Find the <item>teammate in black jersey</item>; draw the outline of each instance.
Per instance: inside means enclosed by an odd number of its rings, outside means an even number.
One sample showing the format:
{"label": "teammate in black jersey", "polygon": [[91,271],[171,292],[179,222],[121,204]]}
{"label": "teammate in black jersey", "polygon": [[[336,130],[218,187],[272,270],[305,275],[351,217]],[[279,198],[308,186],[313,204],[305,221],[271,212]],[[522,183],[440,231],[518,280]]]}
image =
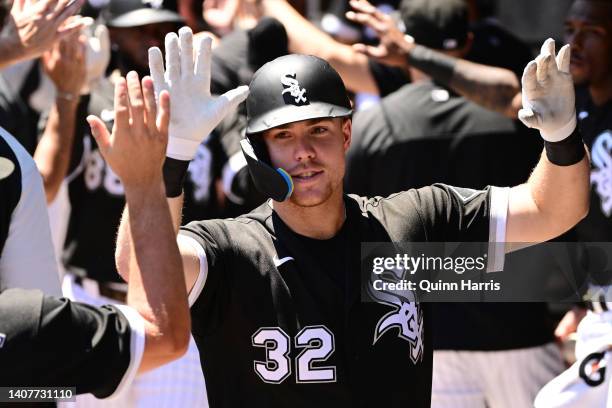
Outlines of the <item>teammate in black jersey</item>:
{"label": "teammate in black jersey", "polygon": [[[569,53],[563,48],[556,63],[551,47],[530,65],[525,79],[526,103],[525,120],[542,130],[547,149],[527,183],[510,189],[491,187],[480,192],[440,185],[395,194],[385,198],[367,198],[343,195],[344,155],[351,142],[351,107],[340,77],[326,62],[313,56],[289,55],[264,65],[254,76],[247,101],[248,125],[243,150],[256,185],[273,199],[247,215],[235,219],[194,222],[181,229],[178,239],[192,311],[192,332],[200,349],[211,406],[400,406],[429,407],[431,386],[431,353],[427,309],[408,294],[386,303],[361,303],[360,243],[366,241],[458,241],[541,242],[563,233],[585,216],[588,206],[588,162],[581,139],[570,122],[574,114],[571,79],[567,72]],[[180,223],[182,177],[202,137],[248,94],[243,86],[214,99],[209,92],[210,39],[194,44],[190,30],[182,28],[178,36],[170,33],[166,40],[167,65],[164,71],[161,50],[150,49],[151,73],[158,91],[169,89],[172,105],[168,156],[164,165],[166,189],[177,230]],[[117,258],[119,272],[126,278],[137,265],[131,261],[127,212],[119,231]],[[504,254],[489,253],[488,269],[498,269]],[[95,133],[106,132],[101,123]]]}

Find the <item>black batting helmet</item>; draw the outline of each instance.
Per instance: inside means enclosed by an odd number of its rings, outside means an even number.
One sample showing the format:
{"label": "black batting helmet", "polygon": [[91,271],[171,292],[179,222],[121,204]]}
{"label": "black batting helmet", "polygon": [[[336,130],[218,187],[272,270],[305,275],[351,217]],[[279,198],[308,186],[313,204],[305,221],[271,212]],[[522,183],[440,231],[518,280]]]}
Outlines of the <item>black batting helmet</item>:
{"label": "black batting helmet", "polygon": [[284,201],[292,194],[293,185],[290,175],[282,168],[274,169],[270,166],[269,157],[263,141],[255,135],[278,126],[309,119],[347,117],[352,114],[351,103],[341,77],[326,61],[314,56],[293,54],[280,57],[262,66],[254,75],[249,87],[249,95],[246,101],[247,113],[246,139],[240,142],[247,161],[249,170],[256,186],[261,192],[277,201]]}
{"label": "black batting helmet", "polygon": [[111,0],[101,14],[104,24],[109,27],[122,28],[136,27],[150,24],[165,23],[171,23],[184,24],[184,20],[178,12],[177,5],[175,0]]}

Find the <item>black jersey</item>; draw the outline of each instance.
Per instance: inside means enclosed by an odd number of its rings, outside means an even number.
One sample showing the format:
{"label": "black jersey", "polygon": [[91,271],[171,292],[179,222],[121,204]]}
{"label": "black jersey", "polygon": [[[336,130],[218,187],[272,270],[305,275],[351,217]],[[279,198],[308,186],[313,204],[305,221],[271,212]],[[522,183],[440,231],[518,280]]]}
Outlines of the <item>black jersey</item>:
{"label": "black jersey", "polygon": [[577,238],[581,241],[612,241],[612,99],[599,107],[594,104],[586,87],[576,87],[576,107],[578,119],[578,125],[584,141],[591,151],[591,189],[590,210],[588,216],[576,226]]}
{"label": "black jersey", "polygon": [[[440,185],[399,193],[386,198],[366,198],[350,195],[345,198],[347,218],[338,234],[330,240],[313,240],[294,233],[266,203],[247,215],[234,219],[193,222],[182,228],[178,239],[184,244],[191,244],[200,255],[201,272],[189,296],[192,318],[192,332],[199,349],[211,407],[229,406],[302,407],[319,406],[408,407],[429,407],[431,394],[432,352],[428,306],[411,301],[402,302],[402,307],[361,301],[360,244],[364,242],[498,240],[505,224],[506,190],[494,188],[476,192]],[[401,330],[389,330],[375,339],[375,329],[382,318],[396,313],[405,324]]]}
{"label": "black jersey", "polygon": [[126,306],[106,306],[99,308],[70,301],[64,298],[49,297],[37,290],[10,289],[0,293],[0,368],[0,385],[5,386],[16,386],[49,387],[56,386],[71,387],[76,386],[77,393],[92,393],[99,398],[107,397],[129,385],[137,372],[144,348],[144,323],[136,311]]}
{"label": "black jersey", "polygon": [[[497,113],[485,109],[430,81],[424,81],[407,85],[383,99],[380,105],[355,115],[353,123],[353,138],[347,161],[346,192],[367,195],[385,195],[391,192],[440,182],[472,188],[481,188],[486,185],[514,186],[527,180],[542,151],[542,142],[537,133]],[[497,303],[439,303],[432,307],[434,348],[450,350],[504,350],[538,346],[553,340],[553,332],[547,323],[547,309],[545,304]]]}

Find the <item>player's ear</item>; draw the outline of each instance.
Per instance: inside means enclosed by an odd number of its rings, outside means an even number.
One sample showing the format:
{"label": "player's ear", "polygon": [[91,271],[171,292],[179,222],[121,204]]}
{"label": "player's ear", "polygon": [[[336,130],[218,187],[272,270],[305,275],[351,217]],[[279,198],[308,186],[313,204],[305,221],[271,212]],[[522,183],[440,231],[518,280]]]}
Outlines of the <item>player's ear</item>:
{"label": "player's ear", "polygon": [[350,118],[342,118],[342,131],[344,139],[343,143],[345,152],[347,151],[350,146],[352,138],[352,119]]}

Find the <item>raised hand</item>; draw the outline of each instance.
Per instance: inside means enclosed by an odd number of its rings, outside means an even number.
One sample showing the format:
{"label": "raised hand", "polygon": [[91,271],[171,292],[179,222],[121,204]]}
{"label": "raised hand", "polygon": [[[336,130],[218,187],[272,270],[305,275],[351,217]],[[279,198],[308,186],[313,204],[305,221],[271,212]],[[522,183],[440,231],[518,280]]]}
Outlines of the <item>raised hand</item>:
{"label": "raised hand", "polygon": [[80,9],[86,0],[42,0],[37,2],[32,0],[15,0],[11,11],[11,15],[2,33],[5,41],[7,50],[13,62],[38,57],[44,52],[50,49],[55,42],[81,29],[83,25],[92,20],[73,15]]}
{"label": "raised hand", "polygon": [[198,41],[195,47],[195,57],[192,31],[187,26],[179,29],[179,36],[171,32],[165,38],[166,62],[165,71],[161,52],[158,47],[149,48],[149,65],[157,96],[163,91],[168,91],[172,101],[167,156],[179,160],[193,160],[198,147],[226,115],[248,96],[248,86],[242,86],[229,91],[218,97],[211,95],[210,91],[211,71],[211,37],[206,37]]}
{"label": "raised hand", "polygon": [[78,31],[54,44],[51,50],[44,53],[42,57],[42,62],[44,70],[54,83],[59,97],[77,102],[81,89],[85,82],[86,63],[85,50],[85,43],[86,39]]}
{"label": "raised hand", "polygon": [[352,21],[365,25],[375,31],[380,41],[379,45],[375,47],[362,44],[354,44],[353,47],[356,51],[363,53],[388,65],[403,67],[407,65],[407,61],[406,57],[409,52],[415,45],[410,36],[406,36],[398,27],[396,23],[392,17],[380,11],[366,0],[351,0],[350,4],[355,11],[350,11],[346,13],[346,17]]}
{"label": "raised hand", "polygon": [[128,194],[132,191],[144,188],[160,188],[162,181],[162,169],[167,145],[170,110],[170,98],[167,91],[161,91],[157,105],[154,91],[153,82],[150,77],[144,77],[141,84],[137,73],[129,72],[126,79],[121,78],[116,82],[114,101],[115,118],[112,134],[109,133],[103,121],[99,118],[92,115],[87,118],[91,128],[92,134],[96,140],[102,156],[121,180]]}
{"label": "raised hand", "polygon": [[519,112],[519,118],[528,127],[539,129],[542,136],[545,140],[552,142],[563,140],[572,133],[576,125],[575,102],[575,93],[572,78],[569,70],[570,60],[570,48],[568,44],[562,47],[555,59],[555,41],[548,38],[544,43],[539,54],[535,60],[530,62],[525,68],[522,79],[522,92],[523,108]]}

